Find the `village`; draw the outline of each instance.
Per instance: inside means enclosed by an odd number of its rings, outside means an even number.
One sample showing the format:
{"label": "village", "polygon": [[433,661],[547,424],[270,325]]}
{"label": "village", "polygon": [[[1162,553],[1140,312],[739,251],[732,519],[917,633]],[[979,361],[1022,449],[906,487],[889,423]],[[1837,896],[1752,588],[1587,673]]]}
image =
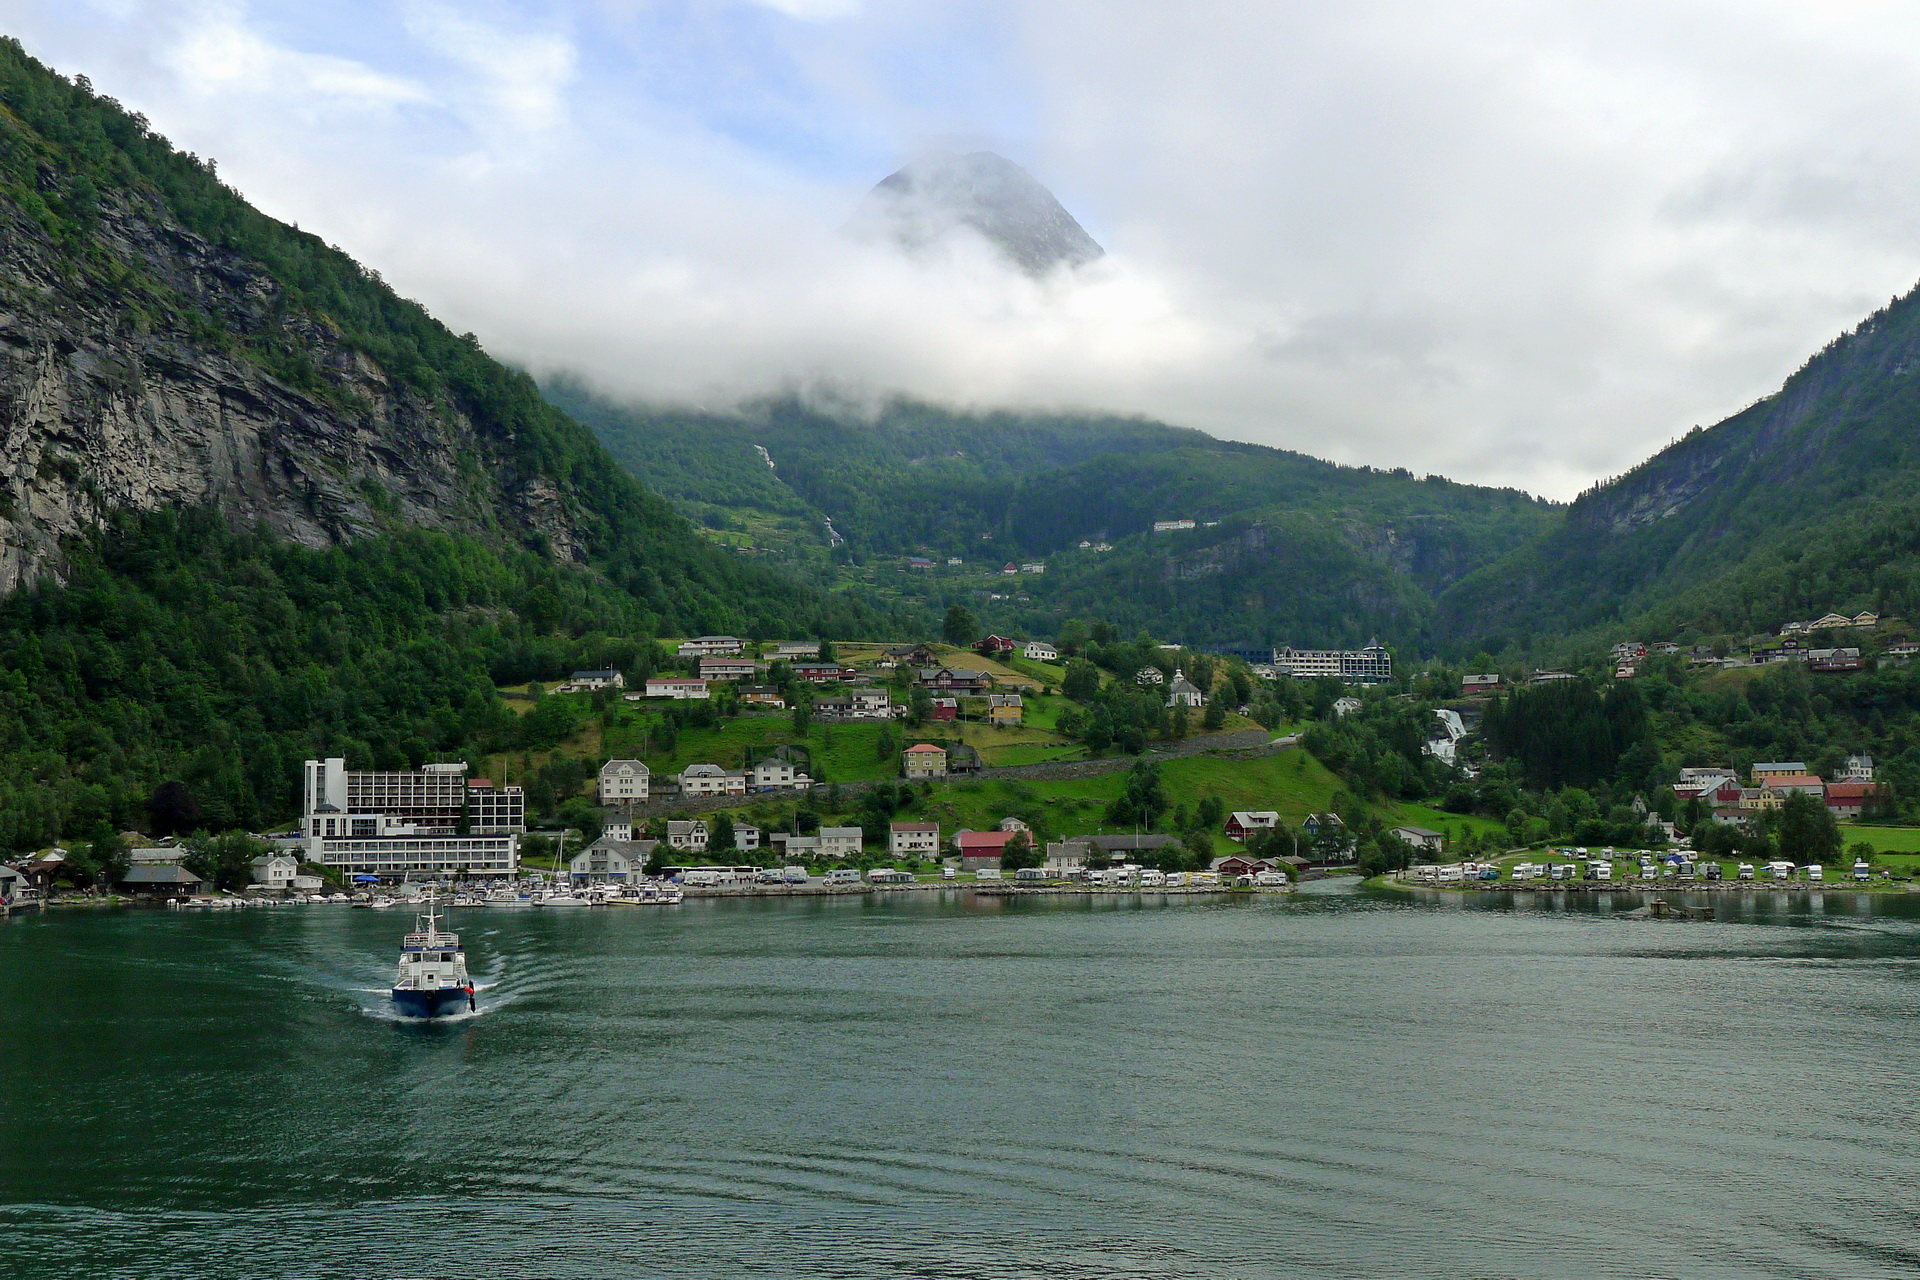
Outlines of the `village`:
{"label": "village", "polygon": [[[634,682],[618,668],[576,670],[551,688],[504,689],[528,714],[546,699],[578,701],[586,759],[560,752],[396,770],[348,769],[345,758],[307,761],[300,822],[250,837],[243,874],[216,871],[184,841],[123,832],[111,874],[86,879],[58,846],[0,868],[0,910],[67,895],[197,903],[232,895],[314,901],[366,899],[395,884],[440,881],[486,891],[523,882],[594,890],[659,881],[697,892],[841,892],[903,886],[970,886],[979,891],[1280,890],[1355,868],[1355,842],[1335,806],[1341,783],[1302,750],[1300,732],[1272,732],[1233,708],[1232,662],[1256,681],[1333,681],[1350,691],[1330,704],[1336,719],[1360,710],[1365,690],[1393,682],[1392,654],[1377,643],[1355,650],[1280,649],[1204,655],[1165,645],[1166,658],[1100,678],[1157,700],[1178,729],[1141,757],[1095,755],[1061,731],[1082,709],[1064,693],[1069,667],[1054,642],[989,635],[965,646],[924,641],[897,645],[705,635],[674,642],[669,659]],[[1841,823],[1868,817],[1878,794],[1872,758],[1856,753],[1823,778],[1801,760],[1680,768],[1670,788],[1687,815],[1740,831],[1806,796]],[[1605,874],[1536,859],[1537,844],[1489,860],[1472,824],[1436,809],[1405,803],[1379,837],[1406,852],[1387,881],[1467,887],[1544,877],[1550,884],[1652,878],[1637,851]],[[1804,661],[1815,671],[1856,659],[1854,646],[1798,647],[1802,636],[1881,624],[1867,614],[1786,624],[1781,637],[1714,664]],[[1459,703],[1439,709],[1427,751],[1467,777],[1474,767],[1456,753],[1502,676],[1462,676]],[[1625,644],[1613,650],[1622,681],[1651,657],[1707,661],[1674,645]],[[1688,853],[1678,822],[1636,801],[1650,846]],[[1145,767],[1162,797],[1124,822],[1124,799]],[[1743,883],[1738,860],[1710,864],[1701,852],[1700,882]],[[1920,646],[1895,639],[1875,659],[1902,662]],[[1529,685],[1576,678],[1542,670]],[[561,762],[579,782],[547,780]],[[1857,865],[1869,866],[1874,850],[1856,845]],[[1881,862],[1879,881],[1891,882],[1896,863]],[[562,817],[530,824],[533,809]]]}

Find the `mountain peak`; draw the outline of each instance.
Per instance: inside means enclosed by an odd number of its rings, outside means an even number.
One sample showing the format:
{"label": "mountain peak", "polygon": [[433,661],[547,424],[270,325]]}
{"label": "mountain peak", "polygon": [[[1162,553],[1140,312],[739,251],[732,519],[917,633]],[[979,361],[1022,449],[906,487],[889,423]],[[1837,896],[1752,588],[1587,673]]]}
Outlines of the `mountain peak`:
{"label": "mountain peak", "polygon": [[1101,257],[1104,251],[1045,186],[1020,166],[992,152],[957,153],[944,151],[924,156],[880,181],[869,193],[855,219],[856,229],[888,237],[911,252],[926,250],[962,226],[979,233],[1028,274],[1041,275],[1062,264],[1076,267]]}

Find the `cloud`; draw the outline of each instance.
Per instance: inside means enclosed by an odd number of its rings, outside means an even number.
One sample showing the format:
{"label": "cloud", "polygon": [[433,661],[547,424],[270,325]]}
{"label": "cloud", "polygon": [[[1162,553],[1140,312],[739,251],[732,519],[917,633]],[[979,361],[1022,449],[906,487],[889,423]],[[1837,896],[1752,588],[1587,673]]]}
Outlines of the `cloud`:
{"label": "cloud", "polygon": [[[275,213],[317,230],[501,354],[542,370],[571,368],[633,396],[711,405],[816,382],[867,395],[903,391],[960,403],[1131,411],[1352,462],[1398,465],[1565,496],[1769,391],[1809,353],[1920,274],[1920,19],[1895,6],[1754,0],[1430,6],[1399,0],[1332,6],[1110,0],[1096,9],[987,0],[906,0],[882,7],[802,0],[707,6],[672,0],[304,5],[292,0],[196,9],[132,0],[91,8],[0,0],[9,27],[62,70],[86,72]],[[1034,282],[974,239],[916,262],[839,234],[867,187],[937,138],[980,137],[1046,182],[1110,253],[1093,267]]]}
{"label": "cloud", "polygon": [[326,98],[338,103],[383,107],[428,101],[425,88],[406,78],[384,74],[351,59],[296,51],[274,44],[244,24],[239,4],[211,3],[198,7],[180,37],[165,50],[164,58],[183,84],[206,93],[271,92],[278,96],[298,95]]}
{"label": "cloud", "polygon": [[559,126],[566,119],[565,91],[575,75],[577,54],[571,39],[554,31],[514,30],[482,22],[443,0],[409,0],[403,9],[407,29],[425,47],[463,66],[480,77],[482,95],[508,126],[523,132],[539,132]]}
{"label": "cloud", "polygon": [[806,21],[827,21],[853,17],[861,11],[861,0],[752,0],[752,2],[795,19]]}

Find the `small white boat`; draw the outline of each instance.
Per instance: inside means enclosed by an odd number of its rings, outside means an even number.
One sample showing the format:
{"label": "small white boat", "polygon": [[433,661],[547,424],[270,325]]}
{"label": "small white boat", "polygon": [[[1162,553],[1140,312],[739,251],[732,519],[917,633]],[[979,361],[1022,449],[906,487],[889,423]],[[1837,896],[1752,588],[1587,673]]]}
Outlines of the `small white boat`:
{"label": "small white boat", "polygon": [[394,900],[388,896],[381,895],[373,898],[369,905],[371,908],[382,910],[391,908],[394,904]]}
{"label": "small white boat", "polygon": [[404,937],[398,969],[391,995],[397,1010],[405,1016],[430,1018],[465,1010],[471,1012],[477,1008],[475,989],[467,973],[465,954],[460,948],[458,935],[441,930],[434,898],[427,897],[415,928]]}

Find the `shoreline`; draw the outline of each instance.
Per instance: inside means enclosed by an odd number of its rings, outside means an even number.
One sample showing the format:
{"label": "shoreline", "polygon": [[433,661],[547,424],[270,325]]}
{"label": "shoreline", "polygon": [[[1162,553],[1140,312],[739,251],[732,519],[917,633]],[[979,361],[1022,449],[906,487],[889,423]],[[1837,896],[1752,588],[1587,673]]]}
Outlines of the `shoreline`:
{"label": "shoreline", "polygon": [[1833,892],[1890,895],[1920,892],[1920,882],[1833,882],[1709,881],[1677,883],[1669,881],[1557,882],[1498,881],[1449,885],[1404,881],[1378,877],[1363,882],[1362,887],[1462,895],[1470,893],[1506,892],[1519,893],[1611,893],[1626,892],[1660,894],[1823,893]]}

